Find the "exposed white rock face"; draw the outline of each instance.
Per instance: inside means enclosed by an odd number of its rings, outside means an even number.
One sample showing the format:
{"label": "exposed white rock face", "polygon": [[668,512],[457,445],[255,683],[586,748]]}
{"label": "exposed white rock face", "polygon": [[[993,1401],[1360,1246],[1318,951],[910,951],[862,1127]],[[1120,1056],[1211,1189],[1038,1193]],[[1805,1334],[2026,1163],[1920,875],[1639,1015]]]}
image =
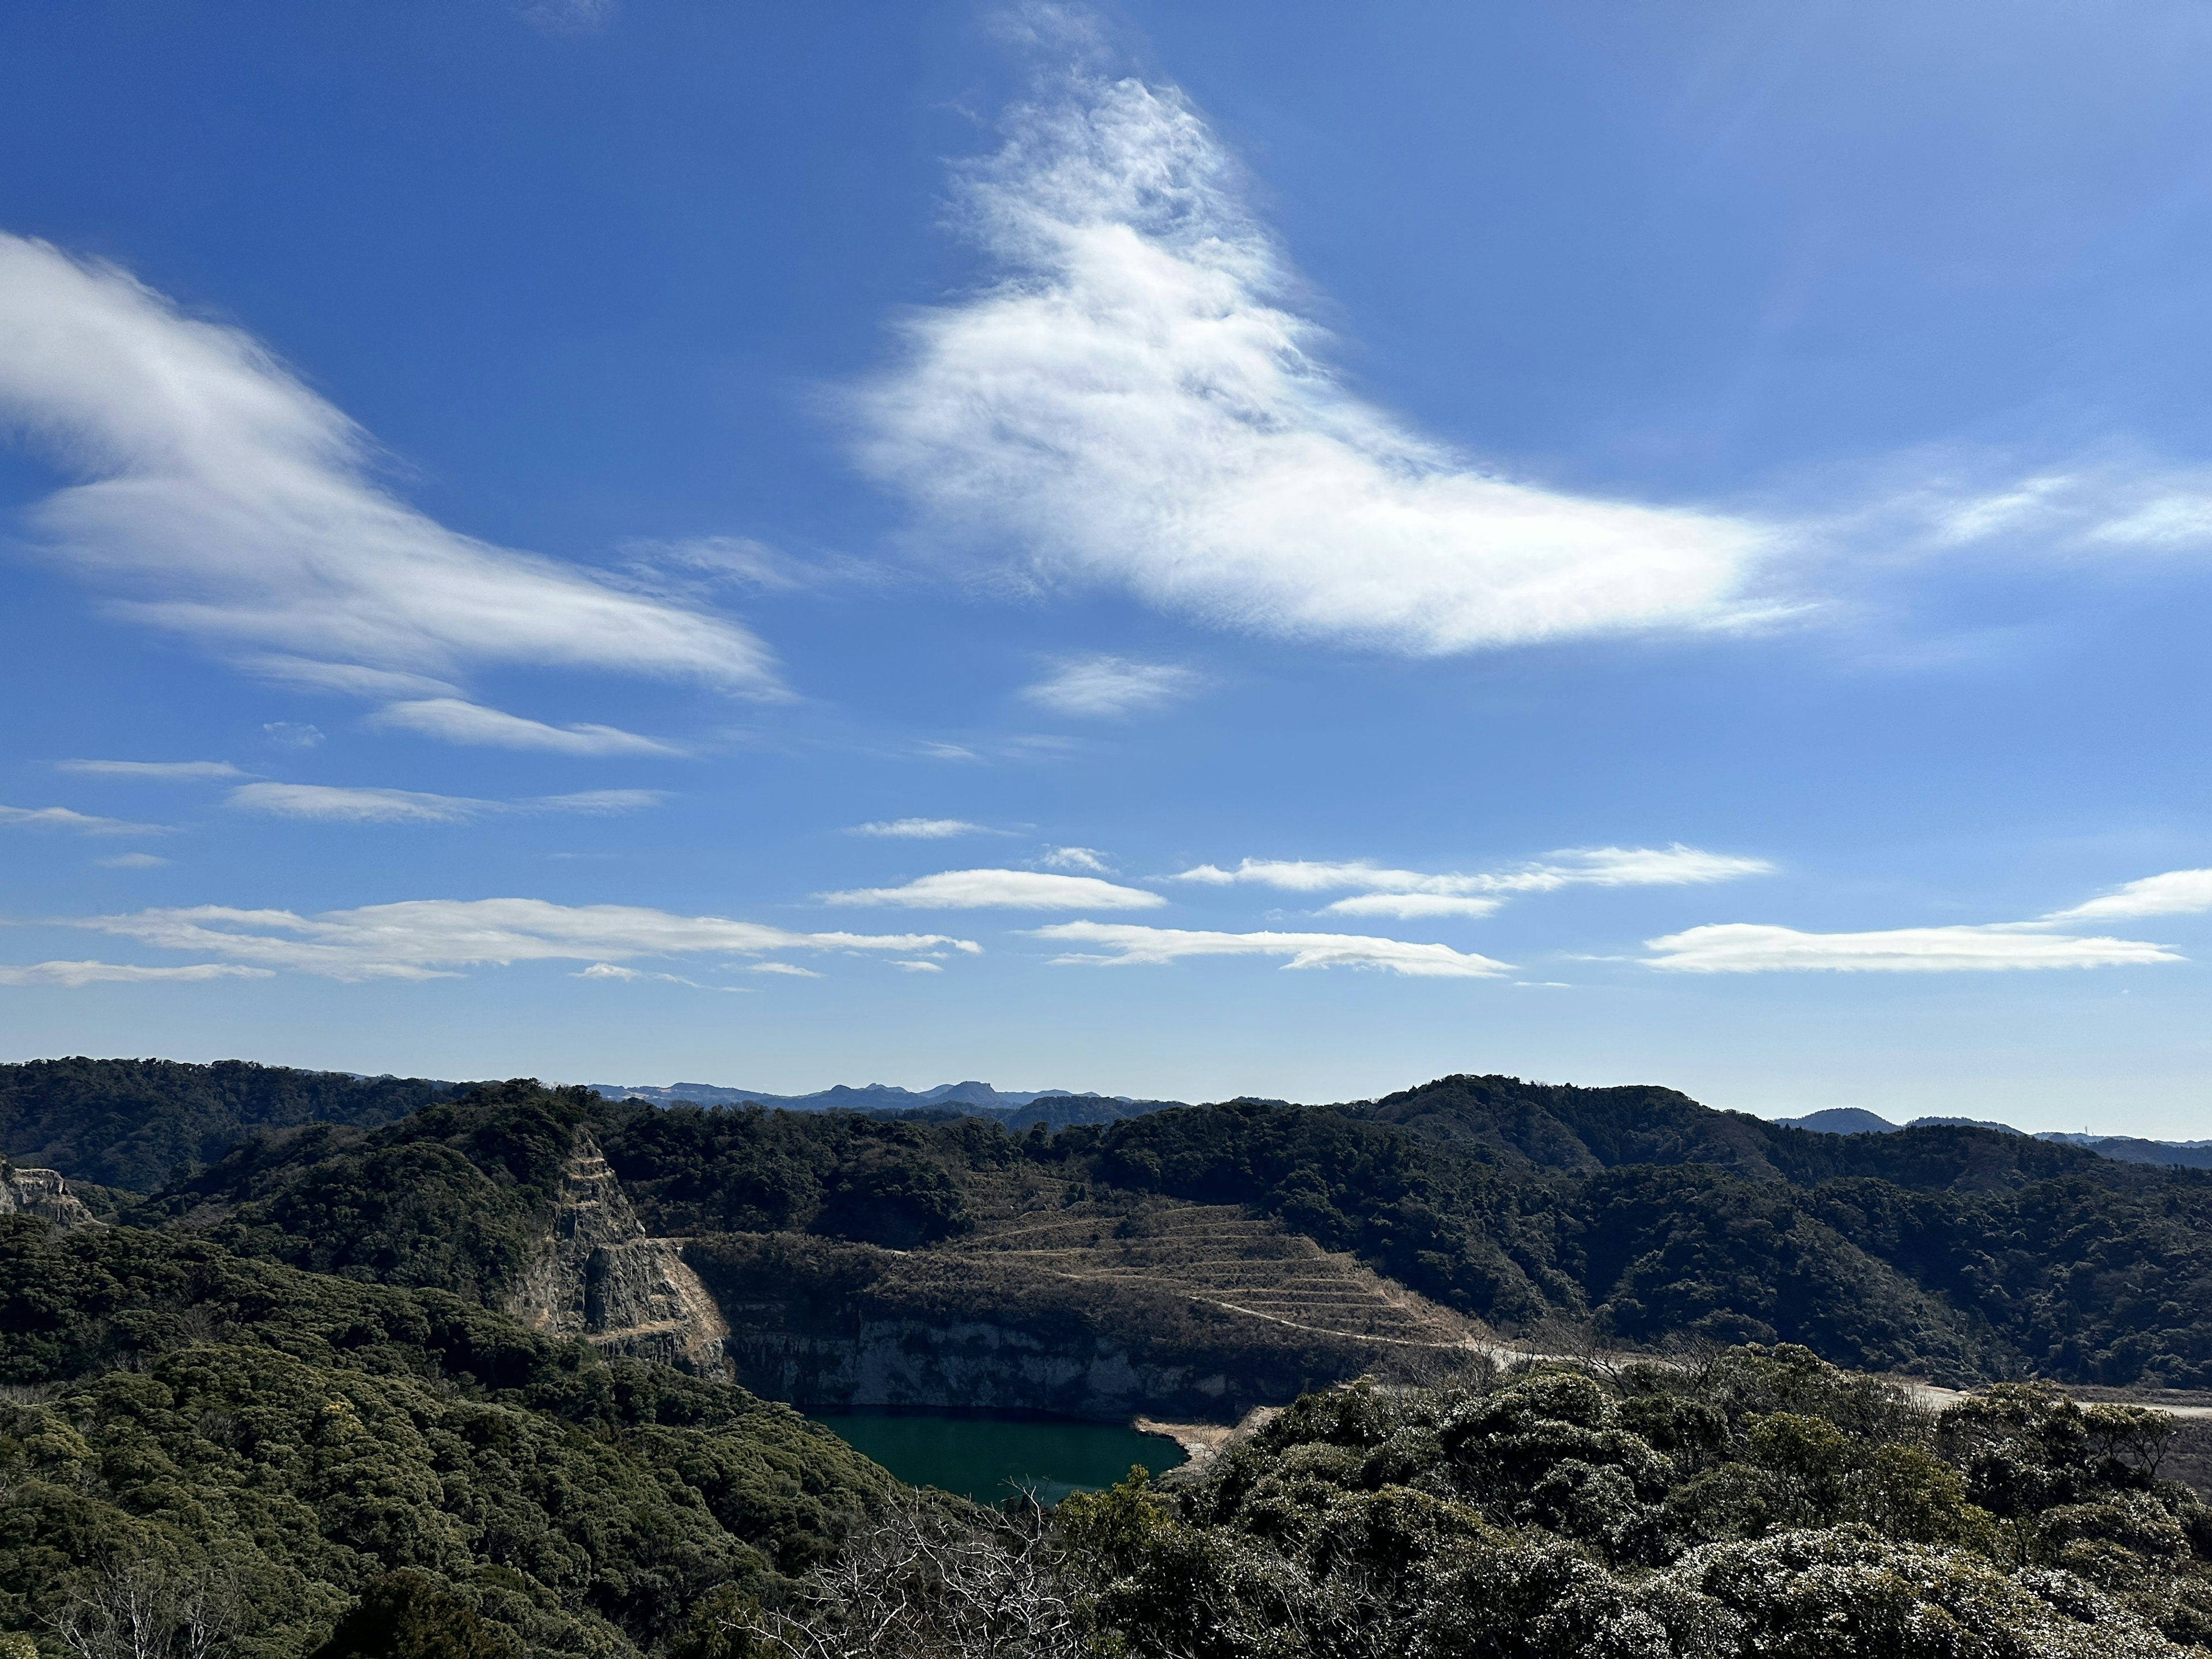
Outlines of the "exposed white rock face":
{"label": "exposed white rock face", "polygon": [[684,1240],[648,1237],[588,1130],[580,1129],[563,1176],[551,1229],[508,1299],[506,1310],[538,1331],[579,1337],[611,1351],[718,1376],[727,1371],[723,1346],[728,1330],[711,1297],[680,1255]]}
{"label": "exposed white rock face", "polygon": [[83,1202],[68,1191],[64,1177],[54,1170],[16,1167],[0,1165],[0,1214],[27,1213],[41,1217],[55,1225],[66,1229],[95,1226],[100,1224]]}

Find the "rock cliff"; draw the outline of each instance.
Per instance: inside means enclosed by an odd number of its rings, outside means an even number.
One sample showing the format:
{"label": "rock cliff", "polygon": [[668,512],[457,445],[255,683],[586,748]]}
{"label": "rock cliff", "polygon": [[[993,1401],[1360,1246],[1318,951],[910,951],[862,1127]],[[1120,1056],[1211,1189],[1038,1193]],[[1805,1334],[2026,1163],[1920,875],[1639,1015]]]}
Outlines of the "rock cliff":
{"label": "rock cliff", "polygon": [[39,1216],[63,1229],[100,1225],[89,1209],[69,1190],[61,1174],[51,1169],[20,1168],[0,1163],[0,1215],[26,1213]]}
{"label": "rock cliff", "polygon": [[1272,1317],[1124,1277],[1067,1275],[1000,1254],[932,1250],[902,1251],[793,1234],[708,1235],[690,1240],[684,1254],[731,1321],[727,1350],[736,1379],[758,1394],[807,1405],[909,1405],[1031,1410],[1121,1423],[1140,1412],[1184,1422],[1235,1422],[1255,1407],[1285,1404],[1303,1393],[1434,1351],[1429,1345],[1376,1340]]}
{"label": "rock cliff", "polygon": [[712,1298],[682,1258],[683,1240],[648,1237],[588,1130],[580,1130],[566,1164],[550,1228],[507,1300],[506,1310],[535,1328],[552,1334],[579,1336],[607,1351],[672,1364],[701,1374],[724,1375],[727,1329]]}

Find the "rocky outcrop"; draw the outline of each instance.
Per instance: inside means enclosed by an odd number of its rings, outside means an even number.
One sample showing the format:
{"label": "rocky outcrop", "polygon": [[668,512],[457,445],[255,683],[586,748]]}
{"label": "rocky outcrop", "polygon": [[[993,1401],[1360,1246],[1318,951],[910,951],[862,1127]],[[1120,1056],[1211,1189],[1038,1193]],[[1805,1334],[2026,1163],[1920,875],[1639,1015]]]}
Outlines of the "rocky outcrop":
{"label": "rocky outcrop", "polygon": [[1255,1406],[1285,1404],[1304,1393],[1372,1370],[1383,1355],[1372,1342],[1265,1318],[1139,1283],[1070,1277],[994,1255],[930,1250],[902,1251],[792,1234],[732,1234],[695,1237],[684,1252],[731,1322],[726,1350],[737,1380],[757,1393],[809,1406],[901,1405],[1028,1410],[1121,1423],[1140,1412],[1182,1422],[1237,1422]]}
{"label": "rocky outcrop", "polygon": [[68,1190],[64,1176],[52,1169],[22,1168],[0,1164],[0,1215],[22,1213],[38,1216],[65,1230],[100,1224],[84,1203]]}
{"label": "rocky outcrop", "polygon": [[708,1375],[726,1374],[724,1345],[728,1331],[715,1304],[682,1257],[683,1240],[648,1237],[588,1130],[580,1130],[564,1170],[551,1227],[507,1302],[507,1311],[548,1334],[580,1337],[604,1349]]}

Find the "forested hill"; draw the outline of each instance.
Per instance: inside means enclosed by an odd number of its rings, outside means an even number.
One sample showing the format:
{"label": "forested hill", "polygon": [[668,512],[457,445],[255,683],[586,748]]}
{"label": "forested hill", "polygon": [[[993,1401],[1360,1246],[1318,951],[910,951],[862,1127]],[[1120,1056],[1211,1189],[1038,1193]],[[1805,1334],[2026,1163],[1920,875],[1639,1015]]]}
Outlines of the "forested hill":
{"label": "forested hill", "polygon": [[1577,1175],[1636,1164],[1707,1164],[1754,1180],[1786,1180],[1802,1183],[1863,1176],[1910,1186],[1965,1189],[2105,1172],[2110,1160],[2080,1148],[1979,1126],[1933,1126],[1864,1134],[1820,1133],[1707,1107],[1676,1091],[1650,1085],[1601,1088],[1533,1083],[1493,1075],[1450,1077],[1375,1100],[1336,1107],[1345,1115],[1401,1127],[1443,1144],[1487,1149],[1508,1165],[1524,1161],[1542,1169]]}
{"label": "forested hill", "polygon": [[1011,1134],[998,1122],[647,1106],[522,1082],[480,1088],[386,1125],[309,1124],[254,1134],[217,1161],[115,1212],[141,1225],[190,1228],[234,1251],[323,1273],[443,1289],[495,1306],[544,1226],[562,1161],[580,1127],[589,1127],[649,1230],[660,1235],[795,1232],[908,1250],[957,1240],[971,1225],[973,1195],[1025,1170],[1098,1193],[1171,1203],[1242,1206],[1507,1332],[1562,1319],[1617,1343],[1795,1340],[1842,1364],[1962,1382],[2023,1374],[2115,1385],[2212,1386],[2212,1175],[2112,1163],[2075,1149],[1966,1127],[1935,1127],[1860,1137],[1826,1136],[1710,1111],[1666,1091],[1581,1091],[1455,1078],[1387,1100],[1340,1109],[1241,1102],[1164,1111],[1109,1125]]}
{"label": "forested hill", "polygon": [[457,1085],[425,1080],[306,1071],[234,1060],[198,1065],[162,1060],[74,1058],[0,1066],[0,1150],[18,1164],[58,1169],[75,1181],[149,1192],[175,1175],[219,1158],[251,1132],[314,1122],[372,1124],[392,1121],[453,1092]]}

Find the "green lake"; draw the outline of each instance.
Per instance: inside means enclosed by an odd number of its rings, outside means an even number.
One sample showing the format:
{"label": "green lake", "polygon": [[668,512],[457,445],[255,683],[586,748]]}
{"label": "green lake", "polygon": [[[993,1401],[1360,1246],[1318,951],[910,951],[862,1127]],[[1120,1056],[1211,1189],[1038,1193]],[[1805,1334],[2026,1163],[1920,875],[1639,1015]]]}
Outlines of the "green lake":
{"label": "green lake", "polygon": [[932,1485],[986,1503],[995,1503],[1025,1489],[1048,1505],[1076,1491],[1096,1490],[1123,1479],[1133,1464],[1143,1464],[1155,1477],[1187,1461],[1175,1441],[1122,1426],[1047,1417],[915,1407],[863,1407],[847,1410],[809,1409],[807,1416],[908,1483]]}

